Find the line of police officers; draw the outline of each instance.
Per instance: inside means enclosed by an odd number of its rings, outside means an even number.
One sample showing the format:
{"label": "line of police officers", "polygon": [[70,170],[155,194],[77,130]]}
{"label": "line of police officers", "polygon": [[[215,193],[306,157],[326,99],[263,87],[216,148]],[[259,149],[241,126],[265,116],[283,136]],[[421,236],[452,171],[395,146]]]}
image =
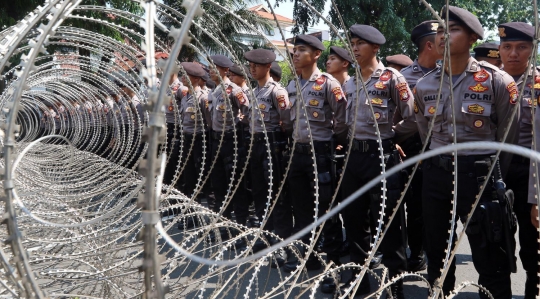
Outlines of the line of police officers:
{"label": "line of police officers", "polygon": [[[532,143],[531,109],[540,98],[540,75],[536,69],[525,75],[533,47],[534,27],[524,23],[508,23],[499,25],[500,46],[484,44],[475,49],[477,58],[493,59],[492,64],[470,57],[470,47],[485,36],[481,24],[473,14],[461,8],[451,6],[443,8],[442,17],[449,13],[450,64],[439,63],[445,50],[444,29],[435,21],[421,22],[411,33],[411,39],[418,48],[418,58],[413,62],[404,55],[389,56],[386,61],[394,67],[385,67],[376,57],[386,39],[374,26],[352,25],[349,30],[353,59],[344,48],[332,46],[327,64],[328,73],[320,72],[316,63],[325,48],[320,40],[310,35],[297,35],[294,42],[293,62],[300,84],[293,79],[285,89],[278,81],[281,71],[275,62],[276,55],[271,50],[257,49],[244,53],[250,69],[235,65],[227,56],[215,55],[210,57],[215,67],[210,69],[210,78],[216,85],[215,89],[204,92],[206,70],[197,63],[181,63],[186,75],[181,78],[184,85],[176,90],[175,99],[183,129],[184,146],[194,139],[193,157],[184,157],[192,170],[183,177],[187,181],[201,171],[202,131],[208,130],[212,159],[217,159],[210,176],[215,199],[214,210],[230,218],[232,210],[238,224],[246,224],[249,216],[249,203],[253,201],[256,215],[265,229],[285,238],[307,226],[328,210],[339,175],[343,176],[339,198],[346,198],[383,171],[420,152],[425,143],[430,151],[456,142],[491,141],[511,143],[530,148]],[[454,196],[457,200],[456,218],[464,222],[471,215],[467,233],[480,283],[496,298],[511,299],[510,273],[515,270],[514,241],[515,226],[511,212],[504,210],[507,197],[496,199],[500,181],[505,178],[507,188],[514,191],[513,207],[519,226],[520,257],[527,274],[525,298],[534,298],[538,291],[538,235],[531,219],[535,219],[533,181],[529,182],[529,159],[502,153],[497,161],[494,157],[496,150],[478,149],[436,156],[423,161],[406,194],[407,218],[402,204],[381,243],[382,260],[391,276],[428,269],[428,281],[447,295],[455,285],[455,258],[446,270],[444,282],[440,281],[450,232],[451,213]],[[395,207],[407,178],[407,171],[388,177],[381,183],[353,201],[342,213],[351,262],[363,265],[368,257],[384,199],[383,228]],[[339,218],[325,224],[321,240],[313,240],[310,233],[300,238],[304,243],[317,242],[330,260],[339,265],[343,240]],[[290,250],[277,256],[273,264],[291,273],[300,263]],[[321,290],[326,293],[338,292],[352,283],[359,271],[353,271],[353,277],[339,288],[339,281],[324,279]],[[293,155],[286,181],[286,188],[271,211],[288,159]],[[336,170],[336,153],[349,151],[350,155],[342,173]],[[402,280],[391,286],[392,298],[404,298]],[[371,286],[367,277],[360,282],[356,295],[370,293]],[[277,241],[263,236],[254,245],[255,252]],[[363,83],[347,75],[352,64],[358,64]],[[487,180],[487,185],[473,214],[470,210],[481,186]],[[319,269],[322,265],[312,256],[307,256],[307,270]],[[168,114],[168,134],[172,138],[176,116]],[[245,161],[248,138],[254,138],[250,161]],[[247,162],[250,182],[246,183],[239,175]],[[250,78],[257,82],[252,94],[246,83]],[[525,89],[522,101],[518,102],[518,90]],[[487,172],[492,165],[496,170],[490,178]],[[236,185],[240,186],[231,198],[230,190]],[[192,178],[187,191],[193,190],[195,184]],[[176,111],[171,101],[169,111]],[[188,88],[188,78],[194,89]]]}

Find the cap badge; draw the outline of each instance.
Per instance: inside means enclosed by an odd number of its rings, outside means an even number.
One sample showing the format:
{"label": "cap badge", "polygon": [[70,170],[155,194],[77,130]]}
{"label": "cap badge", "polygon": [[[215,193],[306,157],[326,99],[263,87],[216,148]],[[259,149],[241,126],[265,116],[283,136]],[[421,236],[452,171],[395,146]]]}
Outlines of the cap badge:
{"label": "cap badge", "polygon": [[439,23],[431,23],[431,30],[433,31],[437,31],[438,27],[439,27]]}
{"label": "cap badge", "polygon": [[489,50],[489,52],[487,56],[487,57],[494,58],[499,58],[499,51],[495,50]]}
{"label": "cap badge", "polygon": [[502,28],[498,28],[500,38],[501,37],[506,37],[505,28],[501,27]]}

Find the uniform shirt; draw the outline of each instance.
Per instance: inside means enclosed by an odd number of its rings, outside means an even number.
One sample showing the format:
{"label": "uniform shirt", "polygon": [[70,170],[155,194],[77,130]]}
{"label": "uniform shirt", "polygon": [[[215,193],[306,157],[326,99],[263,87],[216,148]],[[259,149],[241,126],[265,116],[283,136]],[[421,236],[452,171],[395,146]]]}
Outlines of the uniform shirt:
{"label": "uniform shirt", "polygon": [[264,123],[265,129],[269,132],[280,130],[280,120],[291,115],[283,111],[290,109],[290,105],[287,90],[280,85],[279,82],[276,82],[270,77],[264,86],[259,86],[253,90],[253,92],[256,98],[256,102],[251,104],[249,118],[250,133],[259,133],[264,132],[262,124]]}
{"label": "uniform shirt", "polygon": [[[380,61],[377,67],[371,76],[365,83],[367,91],[367,97],[360,82],[358,82],[358,95],[357,92],[357,82],[355,77],[347,82],[345,89],[348,101],[347,106],[347,122],[349,126],[349,137],[361,140],[378,140],[374,126],[376,120],[381,136],[382,140],[394,138],[396,134],[401,135],[411,134],[411,131],[416,131],[416,128],[404,125],[405,122],[411,122],[414,117],[413,112],[413,96],[403,75],[393,68],[386,68]],[[396,112],[400,113],[403,119],[393,127],[393,117]],[[373,114],[370,108],[370,102],[373,108]]]}
{"label": "uniform shirt", "polygon": [[[532,116],[531,109],[534,99],[538,99],[540,96],[540,73],[537,69],[533,77],[533,70],[531,69],[526,82],[522,99],[520,103],[519,139],[518,144],[519,145],[527,148],[531,148],[532,142]],[[517,86],[517,90],[520,91],[524,82],[524,73],[516,82]],[[535,97],[531,97],[533,87],[532,85],[534,80]]]}
{"label": "uniform shirt", "polygon": [[416,85],[418,80],[424,76],[426,74],[422,68],[419,64],[417,58],[413,63],[413,64],[402,69],[401,72],[405,78],[408,84],[410,89],[413,90]]}
{"label": "uniform shirt", "polygon": [[[167,109],[165,114],[166,122],[174,124],[175,123],[175,119],[174,104],[173,102],[176,98],[176,96],[171,96],[176,94],[176,93],[180,88],[184,87],[182,83],[177,79],[175,79],[172,84],[171,84],[167,90],[167,95],[172,97],[168,104]],[[177,107],[180,103],[177,101],[177,103],[176,101]],[[186,89],[187,91],[187,86]]]}
{"label": "uniform shirt", "polygon": [[[311,138],[307,126],[308,119],[311,132],[311,136],[314,141],[330,141],[334,132],[338,135],[345,133],[347,129],[346,118],[346,113],[347,101],[339,82],[332,76],[317,69],[305,83],[301,87],[300,98],[296,87],[296,81],[292,79],[287,88],[290,104],[291,104],[289,125],[294,125],[293,137],[296,142],[303,143],[309,143]],[[305,113],[299,101],[304,100],[305,109]],[[298,122],[295,121],[298,116]]]}
{"label": "uniform shirt", "polygon": [[[452,113],[455,117],[457,143],[476,141],[501,141],[505,131],[510,127],[507,142],[513,141],[516,133],[518,117],[510,125],[508,121],[513,109],[517,107],[516,103],[518,95],[515,82],[508,74],[489,64],[478,61],[471,57],[465,70],[454,83],[454,105],[455,113],[451,112],[450,84],[448,76],[444,77],[438,110],[435,106],[437,98],[439,84],[443,68],[438,67],[419,80],[416,86],[414,94],[416,106],[415,111],[419,131],[423,142],[425,142],[430,120],[435,116],[435,121],[430,145],[431,149],[439,148],[453,143]],[[496,150],[474,150],[460,151],[457,155],[470,155],[493,154]]]}
{"label": "uniform shirt", "polygon": [[[213,91],[209,93],[208,98],[207,117],[209,117],[208,122],[212,124],[211,126],[213,130],[219,132],[233,130],[238,119],[238,112],[247,115],[249,112],[249,102],[248,98],[241,88],[226,78],[223,82],[226,94],[223,94],[223,89],[220,83]],[[229,101],[225,101],[228,96]]]}
{"label": "uniform shirt", "polygon": [[202,112],[204,111],[207,98],[207,94],[203,93],[200,87],[195,87],[195,97],[190,93],[185,94],[180,103],[180,117],[182,124],[184,132],[190,134],[198,133],[202,132],[205,128],[205,124],[203,120],[203,116]]}

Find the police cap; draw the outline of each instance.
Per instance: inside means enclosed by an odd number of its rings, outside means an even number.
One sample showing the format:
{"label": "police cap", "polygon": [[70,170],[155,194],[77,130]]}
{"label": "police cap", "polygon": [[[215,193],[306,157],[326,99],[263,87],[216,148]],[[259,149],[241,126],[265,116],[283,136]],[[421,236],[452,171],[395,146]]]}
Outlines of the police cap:
{"label": "police cap", "polygon": [[429,20],[421,23],[415,27],[414,28],[411,33],[411,41],[417,45],[419,47],[418,43],[420,39],[426,36],[432,35],[436,34],[439,24],[438,21],[434,20]]}
{"label": "police cap", "polygon": [[227,57],[223,55],[212,55],[210,57],[215,65],[220,66],[218,67],[228,68],[234,65],[234,63]]}
{"label": "police cap", "polygon": [[[449,21],[457,21],[461,23],[470,29],[474,33],[478,35],[481,40],[484,36],[484,31],[482,26],[478,19],[475,15],[468,11],[464,9],[458,7],[452,6],[448,6]],[[442,8],[441,15],[446,19],[446,5]]]}
{"label": "police cap", "polygon": [[242,67],[249,78],[251,78],[249,69],[245,66],[242,65],[242,66],[235,64],[233,66],[229,68],[229,72],[233,73],[238,76],[244,77],[244,75],[242,72]]}
{"label": "police cap", "polygon": [[184,69],[187,74],[194,77],[203,77],[206,73],[202,67],[202,66],[197,63],[191,62],[182,62],[181,65]]}
{"label": "police cap", "polygon": [[522,22],[511,22],[509,23],[500,24],[498,27],[500,39],[502,41],[533,41],[534,36],[535,32],[534,27],[526,23]]}
{"label": "police cap", "polygon": [[208,82],[210,78],[208,74],[209,73],[204,72],[206,73],[201,77],[204,82]]}
{"label": "police cap", "polygon": [[270,50],[264,49],[255,49],[244,53],[244,55],[245,59],[250,62],[263,65],[272,63],[276,58],[276,56],[274,52]]}
{"label": "police cap", "polygon": [[351,37],[355,37],[373,44],[382,45],[386,42],[384,35],[377,29],[371,26],[367,25],[356,24],[351,26],[349,30]]}
{"label": "police cap", "polygon": [[412,65],[413,61],[407,56],[403,54],[398,54],[396,55],[388,56],[387,55],[386,60],[388,64],[393,64],[398,65],[404,67],[408,67],[406,66]]}
{"label": "police cap", "polygon": [[325,48],[321,40],[320,41],[317,37],[310,35],[297,35],[295,38],[294,43],[295,47],[297,45],[305,45],[310,46],[315,49],[317,49],[323,51],[325,50]]}
{"label": "police cap", "polygon": [[282,70],[278,62],[275,61],[271,63],[270,73],[277,77],[281,78],[282,76]]}
{"label": "police cap", "polygon": [[350,64],[354,63],[353,60],[346,49],[336,46],[331,46],[330,49],[330,54],[333,54],[338,56],[342,59],[349,62]]}
{"label": "police cap", "polygon": [[483,43],[474,48],[473,50],[475,53],[475,57],[481,57],[496,58],[500,58],[498,47],[498,45],[494,43]]}

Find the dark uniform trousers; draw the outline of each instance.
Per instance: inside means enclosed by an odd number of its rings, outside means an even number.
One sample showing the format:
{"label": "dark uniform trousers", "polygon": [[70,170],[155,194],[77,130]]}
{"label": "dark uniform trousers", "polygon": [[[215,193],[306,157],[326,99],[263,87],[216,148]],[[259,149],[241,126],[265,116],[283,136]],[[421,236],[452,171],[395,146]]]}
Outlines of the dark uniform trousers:
{"label": "dark uniform trousers", "polygon": [[[407,221],[407,241],[410,251],[410,257],[413,259],[421,259],[423,255],[423,232],[422,209],[422,181],[423,181],[421,164],[417,169],[415,174],[408,189],[404,199],[406,203]],[[418,154],[422,148],[422,143],[419,134],[417,133],[400,144],[406,155],[405,160]],[[414,166],[406,168],[407,173],[411,175]]]}
{"label": "dark uniform trousers", "polygon": [[[359,264],[364,264],[370,250],[371,235],[377,233],[370,230],[370,218],[379,219],[382,200],[382,182],[357,198],[343,210],[343,216],[347,238],[349,242],[350,261]],[[381,174],[382,170],[377,141],[359,141],[369,144],[370,151],[359,150],[355,139],[346,167],[342,183],[342,195],[345,199],[374,178]],[[384,238],[379,249],[383,254],[383,262],[388,269],[391,276],[406,272],[407,265],[405,242],[404,211],[401,205]],[[386,178],[386,202],[383,231],[399,197],[402,189],[401,173]],[[397,153],[390,141],[383,141],[383,145],[387,169],[394,166]]]}
{"label": "dark uniform trousers", "polygon": [[[290,196],[286,197],[291,200],[291,204],[294,218],[294,227],[291,233],[295,233],[314,222],[315,210],[315,176],[311,148],[310,144],[296,143],[288,176],[289,191]],[[333,194],[332,187],[331,169],[330,148],[330,142],[314,141],[318,182],[319,203],[318,208],[318,217],[321,217],[328,209]],[[326,224],[323,228],[322,236],[330,235],[329,229],[332,229],[334,226]],[[304,243],[310,244],[311,233],[309,233],[300,238]],[[329,244],[324,244],[325,247],[334,247]],[[336,250],[340,247],[341,243],[336,247]]]}
{"label": "dark uniform trousers", "polygon": [[[283,177],[283,173],[281,167],[283,158],[282,153],[284,142],[280,132],[268,132],[267,135],[270,146],[270,157],[269,157],[267,144],[264,138],[264,133],[255,133],[254,136],[252,152],[250,164],[251,172],[252,196],[254,201],[256,217],[261,221],[267,207],[270,179],[270,169],[272,169],[272,190],[269,209],[275,199],[276,194],[278,190]],[[281,208],[277,205],[271,214],[267,214],[267,221],[264,229],[268,231],[274,230],[274,219],[273,215]]]}
{"label": "dark uniform trousers", "polygon": [[[231,181],[234,164],[235,145],[234,144],[235,139],[232,131],[225,132],[221,147],[218,152],[218,147],[222,132],[211,131],[212,147],[212,159],[218,158],[212,170],[211,175],[212,187],[214,191],[215,199],[214,211],[219,212],[227,194]],[[237,157],[236,168],[230,195],[236,186],[239,185],[230,203],[226,208],[223,215],[230,219],[233,209],[238,224],[246,225],[249,214],[249,201],[243,181],[238,181],[245,164],[246,153],[238,134],[237,135]]]}
{"label": "dark uniform trousers", "polygon": [[[123,159],[122,165],[127,168],[132,168],[138,161],[142,154],[142,150],[145,144],[141,142],[140,134],[138,128],[132,125],[124,124],[120,127],[121,132],[116,136],[120,136],[123,138],[121,140],[117,140],[117,142],[121,141],[122,147],[122,152],[123,156],[119,158]],[[132,131],[130,133],[130,126]],[[129,141],[131,136],[131,143]]]}
{"label": "dark uniform trousers", "polygon": [[519,227],[519,237],[520,249],[519,253],[523,267],[526,272],[527,277],[525,285],[525,295],[524,299],[534,299],[538,293],[537,285],[539,281],[537,273],[539,269],[538,264],[539,259],[538,254],[538,245],[537,240],[538,236],[536,228],[531,224],[530,215],[531,204],[527,203],[528,195],[528,185],[530,160],[521,156],[514,156],[505,181],[507,188],[513,190],[515,196],[513,209],[516,215]]}
{"label": "dark uniform trousers", "polygon": [[[202,167],[203,151],[203,137],[202,133],[195,134],[183,133],[183,143],[182,158],[180,163],[184,164],[184,169],[179,180],[182,184],[180,190],[188,196],[193,196],[199,176],[203,181],[207,174],[208,164],[212,162],[208,158],[205,163],[205,169],[202,177],[200,174]],[[187,155],[191,148],[190,156]],[[207,157],[211,155],[208,152]],[[193,149],[192,147],[193,142]]]}
{"label": "dark uniform trousers", "polygon": [[[428,281],[432,284],[441,274],[449,235],[454,185],[453,167],[451,161],[451,156],[437,156],[423,161],[423,216],[425,232],[425,247],[428,260]],[[497,244],[487,243],[481,230],[478,217],[480,209],[476,209],[467,231],[468,240],[471,248],[473,263],[479,275],[479,283],[488,289],[495,299],[512,299],[508,260],[503,249]],[[478,175],[474,166],[474,162],[487,158],[487,156],[472,155],[468,156],[458,156],[457,195],[456,220],[460,219],[464,223],[479,190]],[[454,257],[442,286],[445,295],[454,289],[456,261]],[[488,183],[480,201],[491,200],[492,187]],[[457,236],[454,228],[453,235],[454,247]],[[485,293],[479,292],[480,298],[488,298]]]}

